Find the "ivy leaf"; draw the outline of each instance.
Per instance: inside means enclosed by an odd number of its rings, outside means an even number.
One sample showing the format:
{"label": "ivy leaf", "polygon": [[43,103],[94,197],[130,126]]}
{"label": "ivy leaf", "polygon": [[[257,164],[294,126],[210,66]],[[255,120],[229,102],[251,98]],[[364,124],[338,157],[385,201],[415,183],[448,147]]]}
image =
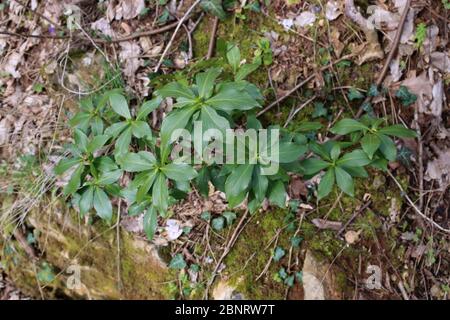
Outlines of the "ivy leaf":
{"label": "ivy leaf", "polygon": [[93,198],[93,205],[96,211],[98,216],[103,219],[109,221],[112,219],[112,206],[109,198],[105,192],[100,188],[99,187],[95,187]]}
{"label": "ivy leaf", "polygon": [[395,96],[400,99],[403,106],[408,106],[415,103],[417,99],[417,96],[409,92],[408,88],[405,86],[400,86],[399,90],[396,92]]}
{"label": "ivy leaf", "polygon": [[202,0],[200,3],[201,7],[207,12],[217,17],[222,20],[226,19],[227,15],[222,6],[222,0]]}
{"label": "ivy leaf", "polygon": [[222,217],[218,217],[216,218],[215,218],[211,221],[213,229],[219,232],[223,230],[225,222],[225,219]]}
{"label": "ivy leaf", "polygon": [[368,133],[360,140],[362,148],[367,155],[368,155],[369,159],[372,159],[374,154],[378,149],[381,143],[381,142],[380,138],[376,135],[371,133]]}
{"label": "ivy leaf", "polygon": [[364,130],[368,130],[369,128],[363,124],[356,120],[352,119],[343,119],[336,123],[330,130],[332,133],[341,135],[345,135],[352,132],[357,131]]}
{"label": "ivy leaf", "polygon": [[198,88],[199,96],[203,98],[207,99],[212,95],[215,81],[217,77],[221,74],[221,69],[219,68],[210,68],[205,72],[197,73],[196,78],[196,83]]}
{"label": "ivy leaf", "polygon": [[276,262],[278,262],[285,256],[286,252],[281,247],[277,246],[274,251],[273,256],[273,260]]}
{"label": "ivy leaf", "polygon": [[378,132],[382,134],[394,136],[399,137],[409,138],[413,138],[417,137],[417,133],[414,131],[406,128],[402,125],[393,125],[381,129],[380,128]]}
{"label": "ivy leaf", "polygon": [[144,230],[149,240],[152,240],[156,231],[157,225],[157,212],[152,206],[147,209],[145,215],[144,213],[143,222]]}
{"label": "ivy leaf", "polygon": [[179,270],[184,269],[187,265],[182,255],[183,254],[176,254],[172,259],[170,263],[169,264],[169,268]]}
{"label": "ivy leaf", "polygon": [[322,178],[319,184],[318,189],[318,200],[320,200],[324,198],[332,191],[335,181],[335,172],[334,168],[330,168],[325,174]]}
{"label": "ivy leaf", "polygon": [[361,99],[365,97],[364,96],[361,92],[354,88],[350,88],[348,93],[347,95],[349,100],[352,101],[357,99]]}
{"label": "ivy leaf", "polygon": [[342,191],[347,194],[353,197],[354,195],[354,185],[352,177],[345,170],[340,167],[335,167],[335,172],[336,180],[337,184]]}
{"label": "ivy leaf", "polygon": [[297,236],[293,236],[290,240],[291,244],[293,247],[297,248],[301,245],[300,244],[303,240],[303,238]]}
{"label": "ivy leaf", "polygon": [[232,225],[234,220],[236,219],[236,215],[235,213],[230,211],[225,211],[227,212],[223,212],[222,216],[224,217],[226,221],[228,226]]}
{"label": "ivy leaf", "polygon": [[313,118],[326,117],[328,113],[328,111],[325,107],[323,103],[319,102],[315,103],[314,104],[314,110],[312,114],[312,116]]}
{"label": "ivy leaf", "polygon": [[109,96],[109,101],[112,108],[116,113],[126,118],[127,119],[131,119],[131,115],[129,110],[128,105],[126,98],[122,95],[120,94],[114,93],[110,95]]}
{"label": "ivy leaf", "polygon": [[171,163],[161,168],[161,170],[169,179],[177,181],[187,181],[191,180],[197,176],[197,174],[196,170],[187,164],[185,163]]}
{"label": "ivy leaf", "polygon": [[269,196],[269,202],[276,205],[281,208],[285,208],[286,198],[286,193],[284,185],[282,181],[277,181],[271,190]]}

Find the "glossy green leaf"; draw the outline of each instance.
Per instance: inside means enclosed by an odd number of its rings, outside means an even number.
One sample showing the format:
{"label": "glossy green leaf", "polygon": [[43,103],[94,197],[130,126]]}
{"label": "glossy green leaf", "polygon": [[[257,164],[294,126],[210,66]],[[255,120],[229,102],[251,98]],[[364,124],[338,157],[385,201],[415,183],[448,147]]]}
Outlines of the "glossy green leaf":
{"label": "glossy green leaf", "polygon": [[106,135],[99,135],[97,136],[96,136],[88,143],[87,148],[87,152],[92,153],[103,147],[108,140],[110,139],[110,136]]}
{"label": "glossy green leaf", "polygon": [[257,70],[260,65],[261,64],[255,63],[251,63],[253,64],[245,64],[239,67],[239,69],[236,74],[235,77],[235,81],[238,81],[243,80],[250,74],[256,70]]}
{"label": "glossy green leaf", "polygon": [[158,173],[153,186],[153,190],[152,195],[153,205],[158,209],[165,212],[167,210],[168,206],[168,199],[169,195],[167,181],[166,177],[162,173]]}
{"label": "glossy green leaf", "polygon": [[82,161],[82,159],[77,157],[78,158],[73,158],[61,159],[54,169],[55,174],[59,175],[64,173],[65,172],[69,169],[77,164],[80,164]]}
{"label": "glossy green leaf", "polygon": [[371,161],[363,150],[358,149],[346,154],[339,159],[336,163],[338,166],[351,167],[359,167],[364,166],[370,163]]}
{"label": "glossy green leaf", "polygon": [[109,101],[112,108],[116,113],[126,118],[127,119],[131,119],[131,115],[130,112],[126,98],[123,95],[115,93],[109,96]]}
{"label": "glossy green leaf", "polygon": [[[145,153],[149,153],[148,152],[142,151],[138,153],[127,153],[121,160],[121,165],[123,169],[124,170],[130,172],[139,172],[153,169],[155,164],[156,160],[153,155],[153,161],[149,161],[149,159],[145,157]],[[152,159],[151,156],[150,159]]]}
{"label": "glossy green leaf", "polygon": [[362,148],[367,155],[368,155],[369,159],[372,159],[374,154],[378,149],[381,143],[381,142],[380,138],[376,135],[371,133],[367,133],[361,140],[360,142]]}
{"label": "glossy green leaf", "polygon": [[196,170],[189,165],[185,163],[171,163],[161,168],[161,170],[169,179],[177,181],[187,181],[191,180],[197,176],[197,174]]}
{"label": "glossy green leaf", "polygon": [[356,120],[352,119],[345,119],[338,121],[330,130],[331,132],[335,134],[344,135],[355,131],[364,130],[368,130],[369,128],[363,124]]}
{"label": "glossy green leaf", "polygon": [[269,196],[269,202],[276,205],[281,208],[284,208],[286,204],[286,198],[287,194],[284,185],[282,181],[277,181],[270,191]]}
{"label": "glossy green leaf", "polygon": [[350,174],[348,173],[343,169],[339,167],[335,167],[335,175],[337,184],[340,189],[345,193],[351,196],[354,196],[354,185],[353,180]]}
{"label": "glossy green leaf", "polygon": [[158,218],[157,211],[153,207],[149,207],[144,215],[143,222],[144,230],[149,240],[152,240],[156,231],[157,225],[157,216]]}
{"label": "glossy green leaf", "polygon": [[318,187],[318,198],[319,200],[325,198],[332,190],[335,183],[335,172],[334,168],[330,168],[321,179],[321,180]]}
{"label": "glossy green leaf", "polygon": [[205,99],[207,99],[212,95],[215,82],[217,78],[221,73],[221,69],[219,68],[211,68],[207,70],[207,71],[199,73],[196,74],[196,82],[198,89],[199,96]]}
{"label": "glossy green leaf", "polygon": [[164,98],[170,97],[175,98],[186,98],[192,100],[196,98],[195,94],[194,94],[190,88],[178,82],[171,82],[163,87],[156,91],[156,94]]}
{"label": "glossy green leaf", "polygon": [[93,206],[93,202],[94,188],[92,185],[85,190],[81,196],[79,204],[80,211],[81,215],[83,215],[89,211]]}
{"label": "glossy green leaf", "polygon": [[152,136],[152,132],[147,122],[143,121],[133,121],[132,125],[131,123],[132,132],[133,136],[134,136],[137,138],[150,137]]}
{"label": "glossy green leaf", "polygon": [[160,105],[162,101],[162,98],[158,96],[159,97],[157,97],[142,104],[142,105],[137,113],[136,120],[141,120],[145,121],[148,115],[149,114],[153,111],[157,109]]}
{"label": "glossy green leaf", "polygon": [[127,153],[128,153],[129,146],[131,142],[132,131],[132,127],[129,127],[123,131],[118,138],[115,145],[115,155],[123,155]]}
{"label": "glossy green leaf", "polygon": [[228,44],[227,47],[227,52],[226,54],[228,62],[231,66],[232,67],[234,72],[236,73],[239,68],[240,63],[241,59],[240,52],[239,48],[234,44]]}
{"label": "glossy green leaf", "polygon": [[217,129],[223,131],[230,128],[230,125],[228,120],[224,117],[219,115],[212,107],[208,106],[203,106],[201,110],[201,118],[204,132],[209,129]]}
{"label": "glossy green leaf", "polygon": [[216,108],[224,111],[241,110],[249,110],[255,107],[260,107],[259,103],[254,99],[247,93],[242,91],[239,91],[233,88],[228,87],[228,88],[221,90],[213,97],[206,101],[206,104],[210,105]]}
{"label": "glossy green leaf", "polygon": [[397,149],[394,143],[391,138],[385,135],[379,133],[379,137],[381,141],[380,148],[380,150],[387,160],[391,161],[395,161],[397,156]]}
{"label": "glossy green leaf", "polygon": [[306,175],[312,175],[317,173],[324,169],[328,168],[331,164],[328,162],[315,158],[308,158],[310,159],[303,160],[301,163],[302,166]]}
{"label": "glossy green leaf", "polygon": [[109,221],[112,219],[112,206],[110,200],[108,196],[101,188],[97,187],[96,186],[94,190],[93,201],[93,205],[96,211],[98,216],[103,219]]}
{"label": "glossy green leaf", "polygon": [[76,147],[83,152],[86,152],[87,150],[87,146],[89,142],[88,138],[85,133],[78,129],[75,129],[74,132],[74,139]]}
{"label": "glossy green leaf", "polygon": [[414,131],[407,128],[402,125],[393,125],[381,129],[380,128],[378,132],[382,134],[399,137],[409,138],[413,138],[417,137],[417,133]]}
{"label": "glossy green leaf", "polygon": [[75,170],[71,176],[71,177],[68,183],[65,187],[63,191],[64,194],[67,195],[72,194],[78,190],[81,184],[81,174],[82,174],[84,170],[84,166],[80,164]]}

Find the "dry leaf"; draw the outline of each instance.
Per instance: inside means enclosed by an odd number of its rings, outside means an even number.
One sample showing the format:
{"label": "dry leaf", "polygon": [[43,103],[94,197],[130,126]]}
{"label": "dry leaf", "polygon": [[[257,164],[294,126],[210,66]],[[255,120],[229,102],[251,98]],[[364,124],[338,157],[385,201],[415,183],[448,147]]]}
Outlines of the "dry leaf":
{"label": "dry leaf", "polygon": [[316,20],[316,16],[314,13],[307,11],[305,11],[295,18],[294,23],[296,26],[300,27],[304,27],[313,25]]}
{"label": "dry leaf", "polygon": [[328,20],[332,21],[338,18],[342,13],[342,1],[341,3],[337,1],[328,1],[326,5],[325,15]]}
{"label": "dry leaf", "polygon": [[314,219],[313,218],[312,222],[317,228],[322,229],[328,229],[338,231],[342,228],[342,223],[338,221],[331,221],[318,218]]}
{"label": "dry leaf", "polygon": [[351,230],[346,232],[344,237],[346,242],[346,243],[350,245],[355,243],[359,241],[359,237],[361,233],[361,230],[357,231],[353,231]]}

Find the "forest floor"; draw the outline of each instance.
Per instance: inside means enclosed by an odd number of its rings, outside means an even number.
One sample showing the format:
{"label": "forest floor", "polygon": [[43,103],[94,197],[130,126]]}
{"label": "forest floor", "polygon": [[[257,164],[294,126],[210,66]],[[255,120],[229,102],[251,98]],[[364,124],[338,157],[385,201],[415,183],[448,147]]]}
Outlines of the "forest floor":
{"label": "forest floor", "polygon": [[[293,174],[288,176],[286,205],[278,209],[266,202],[254,215],[249,215],[246,200],[236,210],[229,210],[224,193],[211,187],[205,198],[193,186],[184,199],[172,204],[170,217],[159,219],[156,235],[150,243],[160,249],[160,255],[169,266],[171,281],[164,283],[164,297],[183,299],[213,297],[217,298],[332,299],[450,299],[450,107],[449,102],[450,63],[448,37],[450,3],[446,0],[339,1],[313,0],[232,1],[206,0],[199,4],[190,0],[44,1],[11,0],[0,4],[0,232],[0,300],[46,297],[44,282],[52,282],[59,270],[48,266],[42,238],[30,224],[28,214],[36,210],[43,214],[55,198],[61,200],[61,187],[67,182],[53,175],[52,169],[60,157],[64,145],[73,138],[67,122],[78,110],[78,102],[82,97],[98,95],[111,88],[123,88],[133,106],[150,99],[155,91],[168,81],[188,77],[211,66],[223,66],[225,49],[230,42],[239,47],[241,64],[259,59],[262,65],[247,78],[261,89],[265,102],[258,116],[263,126],[278,125],[294,132],[308,120],[323,124],[315,139],[320,142],[330,140],[329,129],[345,117],[358,118],[363,113],[382,118],[389,124],[401,124],[415,131],[418,137],[394,139],[398,155],[385,172],[369,170],[369,178],[355,178],[355,194],[353,198],[335,188],[328,198],[318,201],[316,195],[319,178]],[[12,240],[16,241],[33,261],[38,290],[23,295],[8,279],[9,263],[14,263]],[[145,240],[143,216],[129,216],[127,204],[122,204],[117,226],[122,231]],[[157,131],[167,111],[161,108],[152,113],[150,124]],[[317,286],[326,287],[322,296],[313,290]],[[114,205],[120,208],[121,200],[115,200]]]}

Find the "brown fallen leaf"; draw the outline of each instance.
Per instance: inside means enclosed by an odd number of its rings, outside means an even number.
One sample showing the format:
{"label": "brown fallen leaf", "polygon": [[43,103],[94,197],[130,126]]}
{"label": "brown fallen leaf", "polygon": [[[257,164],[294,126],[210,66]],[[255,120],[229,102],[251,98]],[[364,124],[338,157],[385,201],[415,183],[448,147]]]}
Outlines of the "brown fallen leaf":
{"label": "brown fallen leaf", "polygon": [[360,238],[359,237],[361,233],[361,230],[357,231],[356,231],[351,230],[346,232],[344,237],[346,242],[346,243],[350,245],[355,243],[359,241]]}

